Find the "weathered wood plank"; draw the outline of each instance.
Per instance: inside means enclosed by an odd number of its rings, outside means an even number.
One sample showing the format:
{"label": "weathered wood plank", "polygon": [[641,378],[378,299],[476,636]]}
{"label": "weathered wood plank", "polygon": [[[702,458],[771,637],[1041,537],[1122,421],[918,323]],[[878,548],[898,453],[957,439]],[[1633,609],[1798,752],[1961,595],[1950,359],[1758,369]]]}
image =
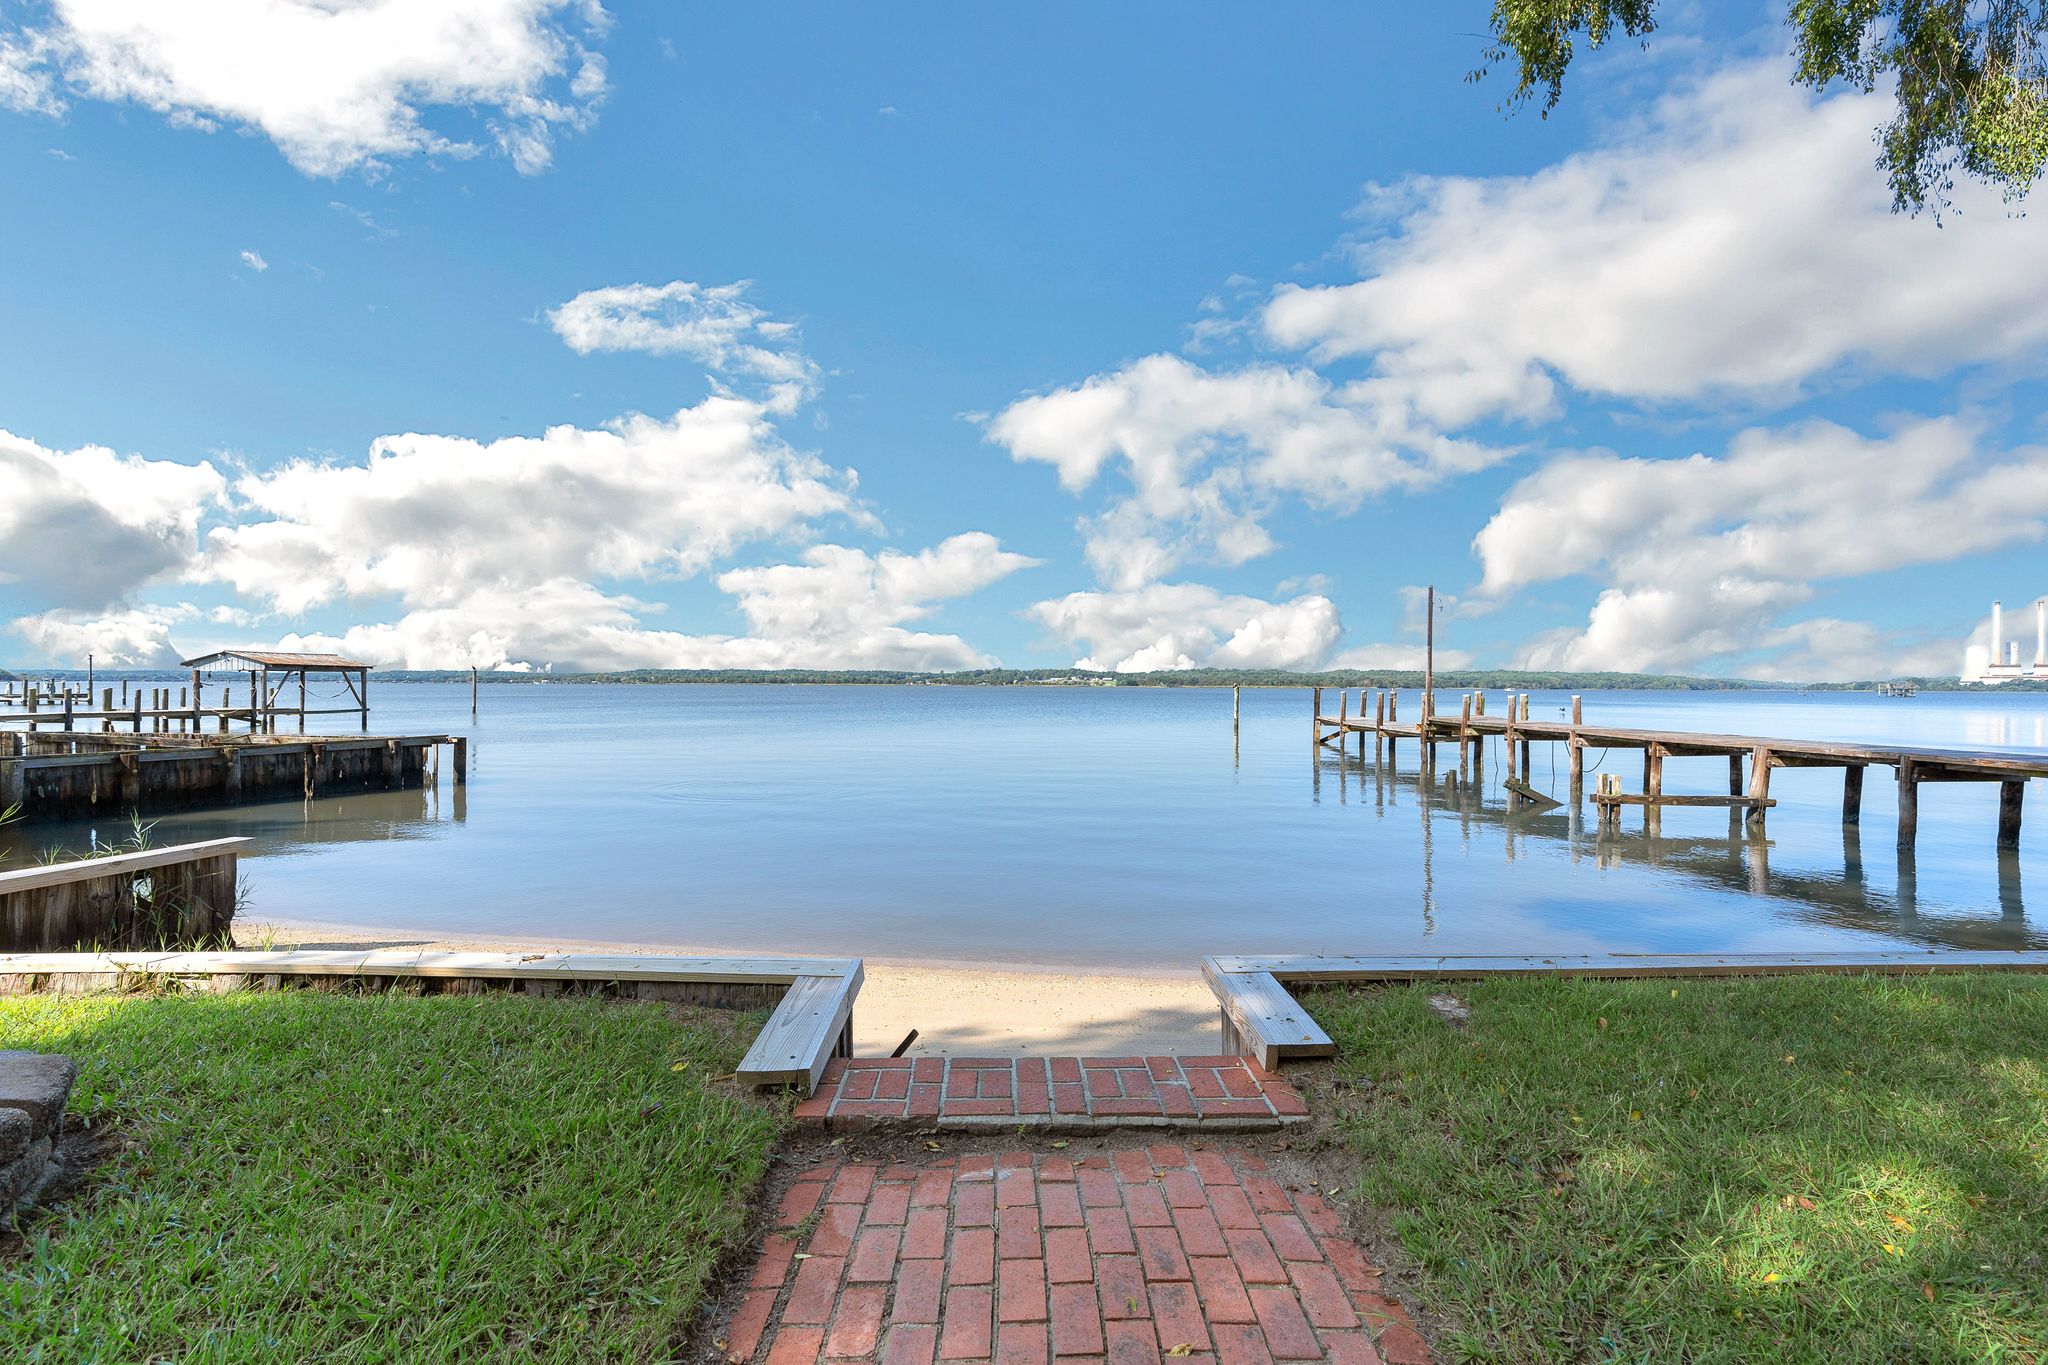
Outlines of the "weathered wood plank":
{"label": "weathered wood plank", "polygon": [[1221,956],[1211,959],[1222,973],[1268,973],[1282,981],[1394,981],[1456,977],[1570,975],[1618,977],[1683,975],[1728,976],[1763,974],[1842,973],[1901,974],[1991,970],[2048,972],[2048,951],[1916,951],[1904,950],[1799,954],[1712,954],[1466,955],[1359,957],[1302,955],[1254,956]]}
{"label": "weathered wood plank", "polygon": [[1334,1055],[1336,1045],[1272,975],[1261,971],[1234,972],[1219,970],[1216,958],[1204,958],[1203,973],[1228,1020],[1226,1038],[1234,1034],[1243,1055],[1251,1056],[1267,1069],[1276,1069],[1285,1058]]}
{"label": "weathered wood plank", "polygon": [[655,954],[619,955],[564,953],[527,954],[378,949],[374,950],[258,950],[179,953],[51,953],[0,955],[0,973],[52,974],[87,971],[120,971],[198,976],[218,972],[333,976],[380,975],[429,977],[617,981],[666,980],[710,982],[764,981],[788,984],[805,977],[840,979],[860,975],[859,959],[685,957]]}
{"label": "weathered wood plank", "polygon": [[131,873],[137,873],[197,859],[236,853],[254,842],[247,837],[233,837],[129,853],[0,872],[0,896]]}
{"label": "weathered wood plank", "polygon": [[856,960],[847,974],[834,977],[806,975],[794,981],[735,1072],[741,1080],[756,1086],[797,1085],[807,1094],[814,1090],[841,1037],[850,1024],[854,1001],[862,981],[862,969]]}

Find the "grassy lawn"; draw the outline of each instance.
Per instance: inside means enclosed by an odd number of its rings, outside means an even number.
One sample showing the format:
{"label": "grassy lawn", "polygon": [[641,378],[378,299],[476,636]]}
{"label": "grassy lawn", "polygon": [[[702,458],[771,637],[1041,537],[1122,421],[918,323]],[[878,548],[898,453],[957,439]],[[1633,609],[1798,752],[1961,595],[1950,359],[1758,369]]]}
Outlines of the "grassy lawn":
{"label": "grassy lawn", "polygon": [[281,1361],[669,1360],[719,1252],[740,1231],[781,1113],[711,1079],[732,1070],[760,1017],[509,995],[352,997],[295,990],[207,997],[0,998],[0,1046],[64,1052],[82,1065],[71,1112],[118,1124],[127,1148],[61,1209],[30,1224],[25,1248],[0,1258],[0,1361]]}
{"label": "grassy lawn", "polygon": [[1981,975],[1908,979],[1801,977],[1719,981],[1500,981],[1447,986],[1474,1007],[1469,1027],[1454,1031],[1427,1010],[1428,987],[1311,994],[1310,1008],[1338,1042],[1340,1087],[1328,1112],[1358,1157],[1359,1196],[1384,1211],[1424,1277],[1423,1297],[1463,1320],[1443,1355],[1495,1361],[2048,1361],[2048,978]]}

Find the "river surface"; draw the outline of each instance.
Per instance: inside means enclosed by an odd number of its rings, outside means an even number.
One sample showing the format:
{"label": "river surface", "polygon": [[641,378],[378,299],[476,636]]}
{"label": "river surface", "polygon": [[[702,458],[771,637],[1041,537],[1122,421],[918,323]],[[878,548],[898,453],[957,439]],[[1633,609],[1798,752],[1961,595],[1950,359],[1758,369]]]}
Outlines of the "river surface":
{"label": "river surface", "polygon": [[[1235,745],[1228,689],[486,685],[472,722],[466,685],[381,683],[373,690],[373,732],[470,734],[469,785],[266,804],[158,817],[154,844],[247,834],[245,917],[422,931],[1110,970],[1184,967],[1216,951],[1345,953],[1832,950],[1893,946],[2048,948],[2048,783],[2032,782],[2019,853],[1997,853],[1995,784],[1923,785],[1917,854],[1898,855],[1891,770],[1869,770],[1860,836],[1840,822],[1841,772],[1788,769],[1774,773],[1767,840],[1749,840],[1724,810],[1670,809],[1654,838],[1631,810],[1618,837],[1597,838],[1591,814],[1506,815],[1500,741],[1459,801],[1420,783],[1412,744],[1393,768],[1311,747],[1306,689],[1247,690]],[[2048,694],[1586,693],[1588,723],[1948,747],[2048,746]],[[12,865],[44,849],[125,837],[122,825],[40,825],[8,834]],[[1666,760],[1666,792],[1725,792],[1724,758]],[[1537,745],[1534,784],[1567,797],[1563,746]],[[1639,791],[1642,757],[1631,750],[1606,765]],[[1562,719],[1567,696],[1537,693],[1532,718]]]}

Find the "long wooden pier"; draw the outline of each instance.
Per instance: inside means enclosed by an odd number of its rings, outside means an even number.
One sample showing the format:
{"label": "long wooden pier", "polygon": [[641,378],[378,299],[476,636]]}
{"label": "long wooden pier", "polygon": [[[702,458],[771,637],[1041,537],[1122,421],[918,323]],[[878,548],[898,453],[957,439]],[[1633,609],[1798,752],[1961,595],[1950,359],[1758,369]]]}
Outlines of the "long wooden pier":
{"label": "long wooden pier", "polygon": [[[1510,696],[1505,715],[1486,715],[1484,693],[1464,694],[1458,715],[1437,714],[1430,693],[1421,697],[1421,716],[1403,722],[1397,693],[1361,691],[1356,715],[1351,710],[1348,690],[1340,691],[1335,715],[1325,713],[1322,688],[1316,688],[1312,706],[1314,743],[1341,748],[1356,735],[1362,756],[1368,735],[1378,751],[1392,755],[1400,741],[1414,742],[1428,767],[1435,767],[1439,745],[1457,745],[1461,765],[1483,762],[1484,741],[1499,736],[1508,755],[1510,789],[1528,786],[1535,743],[1566,745],[1573,802],[1584,799],[1585,750],[1641,750],[1644,762],[1641,792],[1622,793],[1611,783],[1593,795],[1605,828],[1612,828],[1623,805],[1642,805],[1651,819],[1662,806],[1716,805],[1743,810],[1751,826],[1760,829],[1771,806],[1770,775],[1778,768],[1840,768],[1843,772],[1843,823],[1859,824],[1865,769],[1892,767],[1898,784],[1898,843],[1909,848],[1916,841],[1920,785],[1937,782],[1994,782],[2000,785],[1997,843],[2000,848],[2017,848],[2027,780],[2048,777],[2048,750],[1947,749],[1614,727],[1585,723],[1581,698],[1573,697],[1569,721],[1532,720],[1529,695]],[[1667,795],[1662,791],[1666,758],[1724,758],[1728,766],[1727,796]]]}

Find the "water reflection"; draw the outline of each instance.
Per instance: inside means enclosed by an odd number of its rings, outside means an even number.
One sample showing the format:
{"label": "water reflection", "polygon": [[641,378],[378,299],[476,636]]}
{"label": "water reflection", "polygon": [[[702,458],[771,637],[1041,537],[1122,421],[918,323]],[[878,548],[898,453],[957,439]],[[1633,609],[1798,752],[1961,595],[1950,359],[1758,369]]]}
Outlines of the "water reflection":
{"label": "water reflection", "polygon": [[[372,791],[306,799],[248,803],[221,809],[176,812],[174,818],[142,821],[154,846],[229,837],[254,837],[265,854],[307,852],[324,845],[430,840],[445,837],[450,827],[467,822],[467,788],[447,782],[444,786]],[[33,824],[0,830],[0,866],[20,867],[56,855],[79,856],[132,838],[133,822],[115,818]]]}
{"label": "water reflection", "polygon": [[1652,807],[1640,829],[1602,832],[1586,816],[1582,792],[1557,807],[1533,808],[1502,787],[1487,788],[1484,749],[1474,745],[1469,762],[1431,762],[1425,752],[1418,766],[1403,767],[1384,753],[1321,749],[1315,757],[1312,787],[1318,801],[1327,780],[1335,779],[1339,803],[1347,803],[1353,785],[1381,819],[1411,798],[1421,813],[1421,906],[1425,936],[1435,930],[1435,827],[1454,822],[1460,843],[1469,847],[1477,831],[1499,839],[1504,861],[1513,864],[1524,841],[1541,840],[1563,847],[1574,864],[1588,859],[1603,872],[1635,864],[1715,888],[1769,899],[1773,915],[1814,928],[1870,932],[1932,947],[1978,951],[2048,949],[2048,931],[2027,922],[2019,853],[1985,844],[1982,855],[1996,865],[1997,915],[1972,914],[1920,903],[1915,851],[1898,847],[1895,880],[1889,891],[1873,885],[1866,870],[1859,825],[1842,824],[1840,872],[1774,870],[1770,864],[1776,841],[1750,828],[1739,811],[1728,812],[1726,834],[1667,836]]}

